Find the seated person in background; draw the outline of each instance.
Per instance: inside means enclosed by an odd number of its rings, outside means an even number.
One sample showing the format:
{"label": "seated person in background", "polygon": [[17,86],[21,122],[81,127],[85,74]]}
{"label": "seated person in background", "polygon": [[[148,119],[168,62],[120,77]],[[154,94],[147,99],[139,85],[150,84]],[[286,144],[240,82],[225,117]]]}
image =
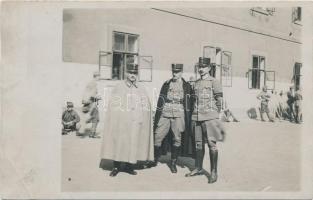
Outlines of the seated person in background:
{"label": "seated person in background", "polygon": [[91,101],[85,102],[83,112],[84,112],[86,116],[86,120],[81,129],[84,132],[79,134],[81,135],[85,135],[85,132],[88,131],[90,139],[91,138],[100,138],[100,137],[96,135],[96,132],[97,126],[99,122],[99,113],[98,109],[97,102]]}
{"label": "seated person in background", "polygon": [[234,115],[227,106],[227,104],[225,100],[223,103],[223,109],[224,119],[226,122],[230,122],[231,117],[232,118],[233,122],[239,122]]}
{"label": "seated person in background", "polygon": [[73,109],[74,106],[72,102],[67,102],[67,108],[62,114],[62,123],[63,127],[62,130],[62,135],[65,135],[72,131],[76,131],[76,135],[77,134],[80,128],[80,123],[79,125],[80,119],[80,118],[76,111],[74,110]]}

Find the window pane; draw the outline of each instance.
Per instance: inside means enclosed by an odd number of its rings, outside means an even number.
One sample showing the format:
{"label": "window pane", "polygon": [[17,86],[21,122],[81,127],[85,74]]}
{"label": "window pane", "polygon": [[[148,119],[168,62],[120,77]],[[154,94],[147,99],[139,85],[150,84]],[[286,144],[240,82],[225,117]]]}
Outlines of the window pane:
{"label": "window pane", "polygon": [[253,56],[253,66],[251,67],[258,69],[259,67],[259,59],[258,58],[260,57],[256,56]]}
{"label": "window pane", "polygon": [[119,51],[125,51],[125,35],[121,33],[114,33],[114,50]]}
{"label": "window pane", "polygon": [[295,67],[294,72],[294,74],[297,75],[301,75],[301,63],[296,63],[294,69]]}
{"label": "window pane", "polygon": [[260,57],[260,67],[258,68],[262,69],[265,69],[265,58],[264,57]]}
{"label": "window pane", "polygon": [[137,53],[138,51],[138,36],[134,35],[128,35],[128,52]]}
{"label": "window pane", "polygon": [[133,63],[138,64],[137,60],[137,56],[136,55],[132,55],[128,54],[127,56],[126,54],[126,65],[129,64],[135,64]]}

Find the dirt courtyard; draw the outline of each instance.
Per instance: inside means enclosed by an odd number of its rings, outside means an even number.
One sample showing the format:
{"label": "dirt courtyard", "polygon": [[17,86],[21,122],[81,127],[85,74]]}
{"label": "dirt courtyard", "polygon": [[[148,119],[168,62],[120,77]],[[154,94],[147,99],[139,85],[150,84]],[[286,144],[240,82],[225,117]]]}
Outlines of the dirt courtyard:
{"label": "dirt courtyard", "polygon": [[[162,163],[156,167],[149,169],[137,170],[138,175],[134,176],[124,173],[120,173],[114,178],[109,176],[110,171],[99,168],[100,158],[100,151],[102,139],[81,138],[72,133],[69,135],[62,136],[62,192],[100,192],[105,191],[109,192],[128,191],[144,192],[155,191],[241,191],[245,192],[262,191],[280,192],[285,191],[296,191],[300,189],[300,153],[301,125],[290,123],[286,121],[273,123],[248,120],[238,123],[226,123],[227,135],[225,142],[218,144],[219,150],[218,172],[219,178],[215,184],[208,184],[206,175],[187,178],[183,176],[190,171],[187,167],[182,168],[178,166],[178,174],[171,173],[166,163],[170,156],[165,156],[161,158]],[[208,149],[206,149],[204,168],[209,172],[209,160]],[[186,164],[186,166],[193,165],[193,161],[187,158],[180,158],[178,162]]]}

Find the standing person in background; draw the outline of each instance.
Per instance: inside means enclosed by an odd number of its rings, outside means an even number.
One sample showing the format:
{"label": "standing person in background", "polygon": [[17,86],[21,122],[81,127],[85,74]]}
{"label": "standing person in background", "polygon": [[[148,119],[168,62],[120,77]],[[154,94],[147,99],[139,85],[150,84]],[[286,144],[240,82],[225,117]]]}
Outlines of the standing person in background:
{"label": "standing person in background", "polygon": [[281,120],[281,118],[279,110],[279,102],[277,92],[274,90],[273,89],[270,95],[270,100],[268,104],[269,109],[272,117],[274,118],[278,118],[280,122]]}
{"label": "standing person in background", "polygon": [[205,143],[208,143],[210,159],[210,167],[211,165],[210,176],[208,182],[209,184],[213,183],[217,181],[217,170],[218,154],[217,141],[223,141],[225,137],[225,133],[223,125],[219,118],[219,113],[221,112],[222,104],[222,98],[223,96],[222,87],[219,81],[210,75],[209,72],[211,70],[210,59],[200,57],[199,60],[199,68],[198,68],[201,78],[195,82],[194,90],[194,94],[192,100],[193,104],[192,121],[192,127],[196,152],[195,169],[189,173],[184,176],[189,177],[200,175],[204,174],[203,165],[203,161],[205,153],[204,150]]}
{"label": "standing person in background", "polygon": [[98,94],[97,83],[98,82],[100,77],[100,73],[97,71],[93,73],[93,78],[87,85],[84,91],[83,96],[82,103],[84,106],[88,106],[89,102],[97,102],[100,98]]}
{"label": "standing person in background", "polygon": [[287,102],[289,110],[289,119],[291,123],[294,119],[295,120],[294,106],[295,98],[294,88],[295,87],[291,86],[289,91],[287,93],[287,98],[288,98]]}
{"label": "standing person in background", "polygon": [[288,111],[287,97],[285,93],[284,95],[284,92],[281,90],[278,97],[279,104],[280,116],[283,117],[281,118],[285,120],[289,116]]}
{"label": "standing person in background", "polygon": [[295,95],[295,104],[294,102],[295,108],[295,119],[296,123],[301,123],[302,119],[302,98],[303,100],[302,95],[301,88],[299,86],[296,88]]}
{"label": "standing person in background", "polygon": [[270,122],[274,122],[274,120],[271,115],[270,112],[268,104],[270,100],[270,96],[267,92],[267,87],[265,86],[263,86],[262,91],[257,95],[257,99],[261,100],[261,106],[260,111],[261,121],[265,121],[264,118],[264,113],[266,113],[268,118]]}
{"label": "standing person in background", "polygon": [[83,131],[84,132],[79,134],[82,136],[85,136],[85,132],[88,130],[90,139],[91,138],[100,138],[100,136],[98,136],[96,132],[97,130],[97,126],[99,122],[99,114],[97,102],[96,102],[88,101],[90,102],[85,102],[85,109],[89,111],[88,112],[84,114],[86,115],[86,119],[85,123],[82,123],[82,126],[81,131]]}

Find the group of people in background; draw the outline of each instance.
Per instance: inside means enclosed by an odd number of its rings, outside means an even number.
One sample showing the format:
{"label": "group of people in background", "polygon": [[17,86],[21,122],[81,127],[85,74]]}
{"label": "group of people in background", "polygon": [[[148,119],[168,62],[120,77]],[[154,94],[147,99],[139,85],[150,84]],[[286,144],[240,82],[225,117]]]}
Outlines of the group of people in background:
{"label": "group of people in background", "polygon": [[261,101],[260,109],[260,113],[261,121],[265,121],[264,114],[266,114],[270,122],[276,122],[275,118],[280,121],[288,119],[291,122],[298,123],[302,123],[302,98],[303,100],[301,89],[298,85],[294,90],[294,86],[290,86],[289,91],[285,93],[281,90],[279,94],[274,90],[270,93],[269,93],[266,86],[264,86],[261,92],[257,95],[257,99]]}
{"label": "group of people in background", "polygon": [[66,110],[63,111],[62,116],[62,135],[66,135],[70,132],[76,132],[76,136],[84,137],[88,136],[91,138],[101,138],[97,133],[97,127],[99,120],[98,101],[101,99],[98,94],[97,85],[97,81],[100,75],[98,71],[93,74],[93,80],[88,83],[85,89],[82,101],[82,109],[81,116],[74,110],[74,106],[73,102],[67,102]]}

